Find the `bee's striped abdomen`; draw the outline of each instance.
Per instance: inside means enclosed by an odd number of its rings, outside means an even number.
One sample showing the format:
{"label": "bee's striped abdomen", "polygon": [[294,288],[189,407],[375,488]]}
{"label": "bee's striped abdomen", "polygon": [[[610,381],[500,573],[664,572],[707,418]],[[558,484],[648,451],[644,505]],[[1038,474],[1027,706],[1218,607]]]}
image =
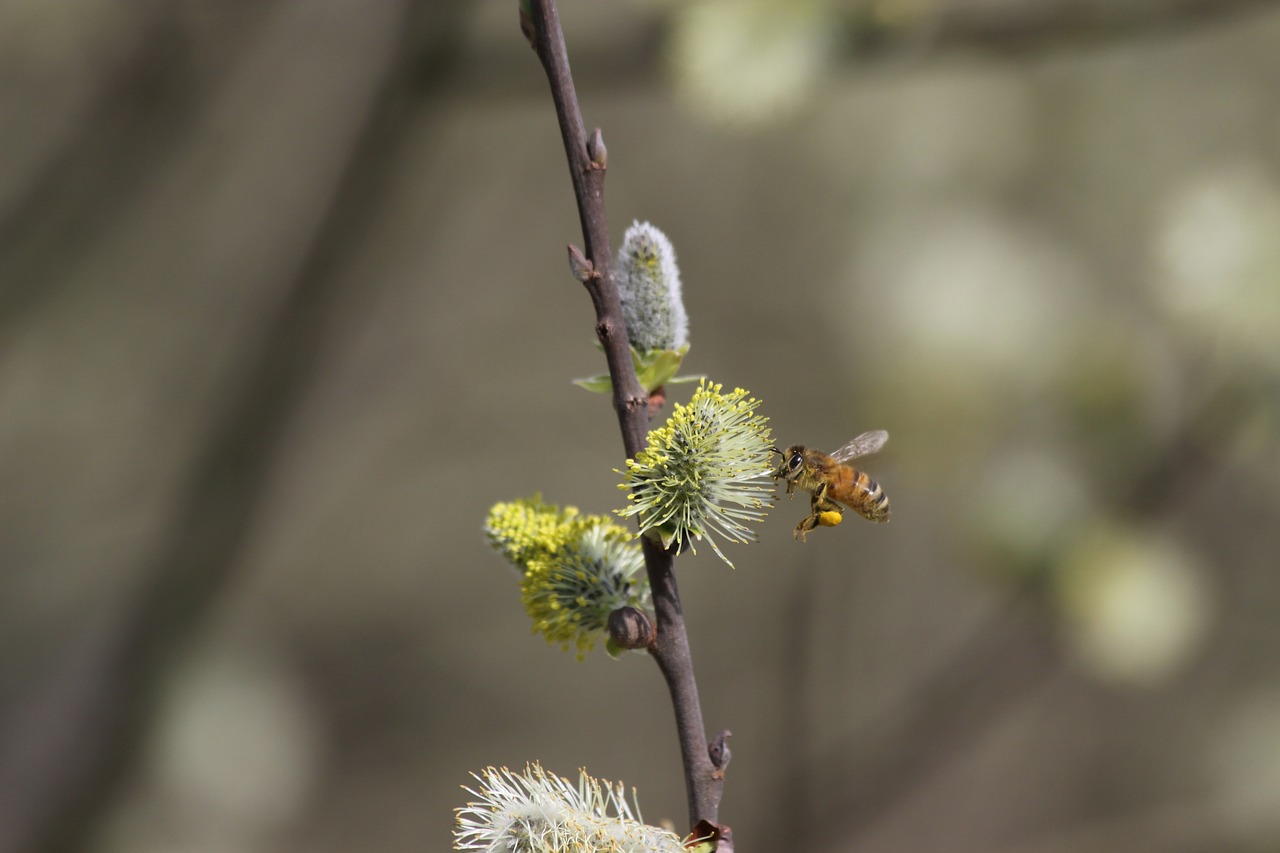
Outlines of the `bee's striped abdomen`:
{"label": "bee's striped abdomen", "polygon": [[890,516],[890,507],[888,497],[877,482],[864,474],[866,482],[866,489],[869,506],[874,507],[873,513],[864,513],[864,516],[874,521],[881,522],[888,521]]}
{"label": "bee's striped abdomen", "polygon": [[890,516],[890,508],[887,496],[877,482],[864,472],[855,469],[845,468],[849,473],[838,494],[832,494],[835,498],[853,509],[866,519],[877,522],[887,522]]}

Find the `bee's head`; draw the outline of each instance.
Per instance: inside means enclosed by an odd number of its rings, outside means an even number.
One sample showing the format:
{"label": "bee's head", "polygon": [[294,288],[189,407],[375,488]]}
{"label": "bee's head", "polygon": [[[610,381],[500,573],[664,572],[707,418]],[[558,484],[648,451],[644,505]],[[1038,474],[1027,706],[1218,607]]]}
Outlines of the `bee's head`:
{"label": "bee's head", "polygon": [[775,447],[771,448],[772,452],[779,454],[781,458],[779,466],[773,474],[774,479],[784,478],[790,481],[795,479],[800,473],[804,465],[804,446],[794,445],[784,451]]}

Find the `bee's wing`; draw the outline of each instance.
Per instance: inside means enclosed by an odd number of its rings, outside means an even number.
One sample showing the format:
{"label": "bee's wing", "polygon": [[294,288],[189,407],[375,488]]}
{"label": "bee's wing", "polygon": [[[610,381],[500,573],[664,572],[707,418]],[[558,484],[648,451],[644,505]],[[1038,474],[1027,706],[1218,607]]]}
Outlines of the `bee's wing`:
{"label": "bee's wing", "polygon": [[876,430],[866,432],[858,436],[837,450],[830,454],[837,462],[843,463],[857,458],[875,453],[881,449],[888,440],[888,432],[883,430]]}

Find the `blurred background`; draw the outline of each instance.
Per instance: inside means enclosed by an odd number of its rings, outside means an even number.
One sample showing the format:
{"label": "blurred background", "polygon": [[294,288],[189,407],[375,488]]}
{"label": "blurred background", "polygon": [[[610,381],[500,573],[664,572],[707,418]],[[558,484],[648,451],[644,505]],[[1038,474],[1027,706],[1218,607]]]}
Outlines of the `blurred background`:
{"label": "blurred background", "polygon": [[[892,441],[865,465],[893,500],[893,524],[851,522],[792,541],[805,502],[781,500],[752,546],[731,546],[732,571],[705,549],[677,564],[708,730],[731,729],[734,755],[721,812],[743,851],[1271,851],[1280,849],[1280,57],[1280,3],[1251,0],[832,0],[828,2],[563,0],[560,10],[586,123],[602,128],[610,155],[606,198],[615,239],[636,218],[662,227],[680,254],[693,346],[684,368],[756,394],[779,442],[833,449],[864,429],[889,429]],[[686,821],[679,757],[665,684],[645,655],[573,657],[531,635],[514,572],[486,544],[480,527],[491,504],[534,494],[593,513],[620,508],[621,439],[608,400],[569,383],[603,371],[590,300],[566,269],[565,243],[582,241],[549,90],[509,0],[440,4],[407,0],[6,0],[0,17],[0,851],[444,851],[471,771],[532,761],[568,777],[579,769],[635,787],[646,821]]]}

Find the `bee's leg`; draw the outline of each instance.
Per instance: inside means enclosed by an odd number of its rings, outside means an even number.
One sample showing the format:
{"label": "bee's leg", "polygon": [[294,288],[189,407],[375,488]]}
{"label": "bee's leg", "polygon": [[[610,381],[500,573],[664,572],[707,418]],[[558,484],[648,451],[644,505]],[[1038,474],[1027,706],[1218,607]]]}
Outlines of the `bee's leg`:
{"label": "bee's leg", "polygon": [[796,526],[793,534],[793,538],[805,543],[807,533],[815,528],[819,523],[819,515],[814,513],[804,519]]}
{"label": "bee's leg", "polygon": [[829,487],[826,483],[822,483],[812,494],[811,499],[811,510],[814,515],[831,512],[843,514],[843,507],[839,504],[827,497]]}
{"label": "bee's leg", "polygon": [[816,513],[821,502],[825,500],[825,496],[829,486],[825,483],[821,483],[817,488],[811,492],[811,511]]}
{"label": "bee's leg", "polygon": [[843,518],[843,507],[834,501],[827,497],[828,485],[823,483],[811,493],[811,514],[796,527],[795,537],[801,541],[805,541],[806,534],[818,526],[825,526],[832,527],[840,524]]}

